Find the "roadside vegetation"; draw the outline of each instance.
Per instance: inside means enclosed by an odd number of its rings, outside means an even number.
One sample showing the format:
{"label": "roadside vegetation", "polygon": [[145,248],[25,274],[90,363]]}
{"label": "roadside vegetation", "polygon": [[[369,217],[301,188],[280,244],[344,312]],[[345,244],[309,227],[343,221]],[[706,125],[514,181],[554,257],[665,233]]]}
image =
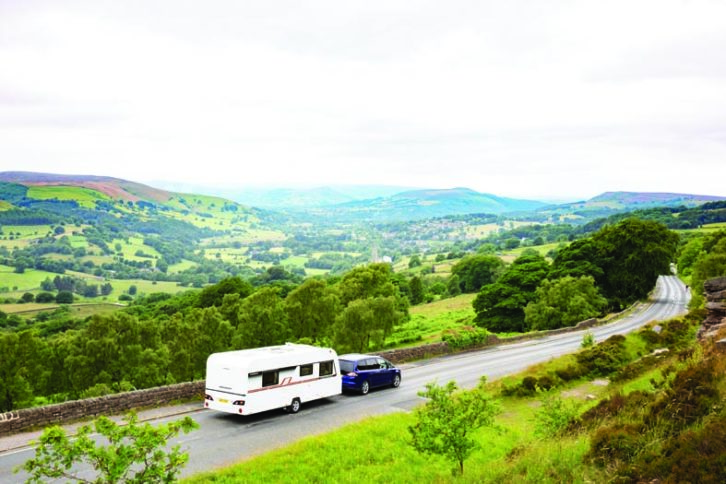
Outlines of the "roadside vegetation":
{"label": "roadside vegetation", "polygon": [[[184,482],[402,482],[655,482],[722,482],[726,477],[726,446],[722,443],[726,412],[722,403],[726,397],[726,360],[709,344],[695,344],[694,333],[704,314],[698,310],[686,316],[648,327],[626,337],[618,336],[570,355],[531,368],[525,372],[453,394],[463,397],[492,399],[502,409],[491,425],[469,429],[474,450],[466,456],[463,475],[458,461],[438,452],[419,452],[411,430],[425,424],[421,417],[425,406],[412,413],[401,412],[355,423],[323,435],[307,438],[287,447],[249,459],[228,468],[187,478]],[[452,410],[452,421],[466,412]]]}

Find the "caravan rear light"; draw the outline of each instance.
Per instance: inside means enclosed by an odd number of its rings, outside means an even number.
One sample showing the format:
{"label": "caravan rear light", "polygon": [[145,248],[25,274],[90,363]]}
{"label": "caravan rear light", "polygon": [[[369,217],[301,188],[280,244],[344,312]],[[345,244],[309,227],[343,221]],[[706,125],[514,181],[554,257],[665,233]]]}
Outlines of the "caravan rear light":
{"label": "caravan rear light", "polygon": [[245,405],[245,401],[243,400],[237,400],[233,402],[233,405],[238,406],[243,406]]}
{"label": "caravan rear light", "polygon": [[353,372],[350,372],[346,374],[346,376],[350,377],[354,377],[353,378],[358,376],[357,373]]}
{"label": "caravan rear light", "polygon": [[205,394],[205,400],[212,401],[214,401],[213,397],[211,395],[207,394]]}

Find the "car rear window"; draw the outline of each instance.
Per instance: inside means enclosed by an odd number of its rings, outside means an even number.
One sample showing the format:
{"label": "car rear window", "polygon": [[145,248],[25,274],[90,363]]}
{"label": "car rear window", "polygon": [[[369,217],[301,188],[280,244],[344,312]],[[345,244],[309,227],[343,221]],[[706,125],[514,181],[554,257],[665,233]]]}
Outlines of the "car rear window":
{"label": "car rear window", "polygon": [[341,373],[348,373],[353,372],[355,371],[355,367],[356,365],[354,361],[346,360],[339,360]]}

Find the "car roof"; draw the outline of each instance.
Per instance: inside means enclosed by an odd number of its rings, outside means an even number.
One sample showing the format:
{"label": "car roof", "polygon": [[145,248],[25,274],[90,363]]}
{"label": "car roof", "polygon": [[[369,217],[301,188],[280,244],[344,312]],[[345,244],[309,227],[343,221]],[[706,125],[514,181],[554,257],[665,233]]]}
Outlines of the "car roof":
{"label": "car roof", "polygon": [[376,355],[372,355],[356,353],[353,353],[349,354],[339,355],[338,359],[356,361],[362,359],[370,358],[374,358],[378,357]]}

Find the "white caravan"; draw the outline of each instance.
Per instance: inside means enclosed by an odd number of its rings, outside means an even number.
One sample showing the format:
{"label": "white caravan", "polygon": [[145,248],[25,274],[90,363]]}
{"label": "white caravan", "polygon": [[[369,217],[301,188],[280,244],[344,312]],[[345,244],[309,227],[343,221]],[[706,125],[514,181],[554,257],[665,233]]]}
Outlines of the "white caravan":
{"label": "white caravan", "polygon": [[300,344],[287,343],[283,345],[211,354],[207,359],[206,378],[205,407],[230,413],[247,415],[278,408],[283,408],[294,414],[299,410],[302,403],[341,394],[342,390],[342,381],[336,352],[332,349]]}

